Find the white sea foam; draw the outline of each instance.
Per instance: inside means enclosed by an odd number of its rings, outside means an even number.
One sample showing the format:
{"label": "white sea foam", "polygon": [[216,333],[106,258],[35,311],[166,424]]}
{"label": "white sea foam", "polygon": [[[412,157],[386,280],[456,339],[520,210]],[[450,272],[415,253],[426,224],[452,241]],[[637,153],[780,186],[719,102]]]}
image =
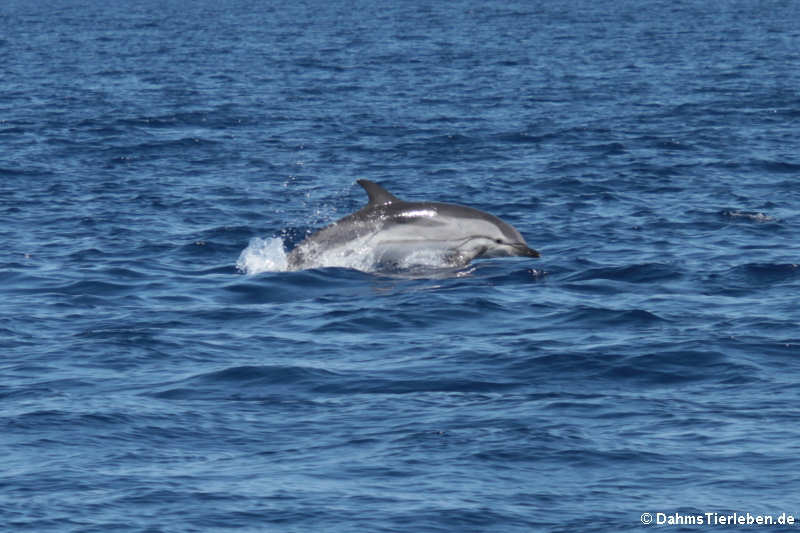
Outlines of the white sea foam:
{"label": "white sea foam", "polygon": [[287,262],[287,256],[282,239],[276,237],[265,239],[254,237],[250,241],[247,247],[241,252],[236,264],[237,269],[248,275],[252,275],[270,271],[286,271],[288,267]]}
{"label": "white sea foam", "polygon": [[772,222],[776,220],[773,217],[769,216],[764,213],[760,212],[751,212],[735,210],[726,210],[721,212],[725,216],[733,218],[743,218],[755,222],[763,223],[764,222]]}

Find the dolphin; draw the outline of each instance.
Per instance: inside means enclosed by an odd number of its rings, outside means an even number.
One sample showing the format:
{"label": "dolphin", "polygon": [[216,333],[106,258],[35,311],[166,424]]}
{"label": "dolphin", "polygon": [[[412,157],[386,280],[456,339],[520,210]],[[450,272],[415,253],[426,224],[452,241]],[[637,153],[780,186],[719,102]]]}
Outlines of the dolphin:
{"label": "dolphin", "polygon": [[288,268],[294,270],[331,266],[342,266],[364,270],[389,267],[395,268],[418,264],[461,268],[477,257],[520,256],[527,257],[540,257],[539,253],[528,246],[520,233],[512,226],[491,214],[469,207],[453,204],[434,202],[410,202],[399,199],[378,184],[362,178],[356,182],[366,190],[369,203],[363,208],[312,234],[296,246],[287,256]]}

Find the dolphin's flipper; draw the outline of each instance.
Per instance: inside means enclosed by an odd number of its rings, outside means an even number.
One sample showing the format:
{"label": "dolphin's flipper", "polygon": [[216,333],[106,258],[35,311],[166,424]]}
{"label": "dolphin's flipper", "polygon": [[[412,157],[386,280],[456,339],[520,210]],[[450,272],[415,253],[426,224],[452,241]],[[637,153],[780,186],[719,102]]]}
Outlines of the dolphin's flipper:
{"label": "dolphin's flipper", "polygon": [[400,200],[379,185],[371,181],[365,179],[361,179],[356,182],[363,187],[368,195],[369,199],[368,207],[371,207],[390,204],[396,202],[400,202]]}

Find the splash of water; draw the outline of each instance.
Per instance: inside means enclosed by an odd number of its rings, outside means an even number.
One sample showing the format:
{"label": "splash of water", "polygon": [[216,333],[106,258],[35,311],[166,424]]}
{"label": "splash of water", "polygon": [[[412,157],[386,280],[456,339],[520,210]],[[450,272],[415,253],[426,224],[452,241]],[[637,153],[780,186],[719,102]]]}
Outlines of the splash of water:
{"label": "splash of water", "polygon": [[282,239],[276,237],[265,239],[254,237],[250,241],[247,247],[241,252],[236,264],[237,269],[248,275],[252,275],[270,271],[285,271],[288,269],[287,256]]}

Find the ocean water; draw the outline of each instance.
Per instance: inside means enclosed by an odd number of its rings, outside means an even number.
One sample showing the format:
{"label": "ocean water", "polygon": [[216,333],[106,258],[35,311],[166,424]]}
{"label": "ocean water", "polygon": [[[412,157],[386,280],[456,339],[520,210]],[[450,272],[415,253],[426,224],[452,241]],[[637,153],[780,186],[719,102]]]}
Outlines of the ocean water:
{"label": "ocean water", "polygon": [[[432,1],[276,2],[13,0],[0,3],[0,519],[7,531],[106,532],[305,531],[443,532],[787,530],[791,527],[720,523],[717,516],[800,516],[794,488],[800,480],[800,305],[800,3],[786,1]],[[366,204],[356,178],[380,182],[400,198],[466,204],[492,213],[515,225],[542,257],[487,259],[439,276],[392,276],[345,267],[285,272],[285,252],[313,231]]]}

